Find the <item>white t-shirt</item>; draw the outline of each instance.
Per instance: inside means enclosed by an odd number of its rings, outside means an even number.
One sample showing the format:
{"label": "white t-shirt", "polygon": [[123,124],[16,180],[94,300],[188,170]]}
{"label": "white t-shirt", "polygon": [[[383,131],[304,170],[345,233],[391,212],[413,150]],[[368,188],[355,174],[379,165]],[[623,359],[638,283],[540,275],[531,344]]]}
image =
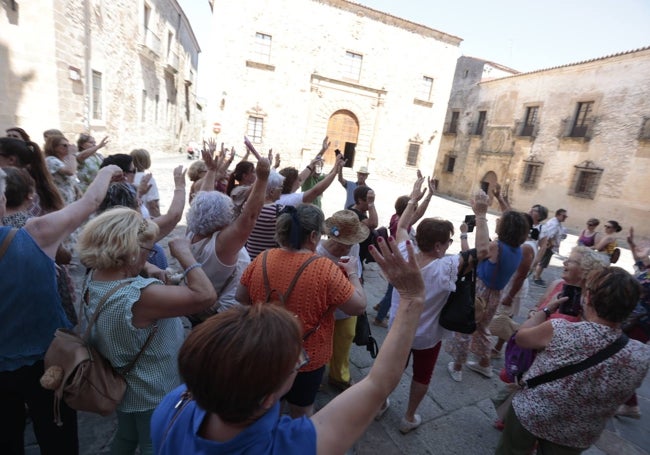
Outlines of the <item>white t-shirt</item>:
{"label": "white t-shirt", "polygon": [[[158,190],[156,182],[153,176],[149,182],[151,186],[148,192],[141,196],[142,202],[146,204],[148,202],[155,201],[160,199]],[[142,179],[145,174],[144,172],[136,172],[134,179],[134,185],[137,189]]]}
{"label": "white t-shirt", "polygon": [[[351,249],[348,255],[351,257],[356,257],[358,264],[358,273],[361,278],[363,270],[361,262],[359,258],[359,253],[360,249],[359,244],[354,244]],[[319,243],[316,248],[316,254],[321,256],[326,257],[337,264],[340,258],[332,255],[323,247],[322,243]],[[351,316],[347,314],[341,310],[337,308],[335,311],[335,320],[347,319]]]}
{"label": "white t-shirt", "polygon": [[[412,348],[419,350],[428,349],[434,346],[444,338],[449,338],[452,332],[443,328],[439,323],[440,313],[446,302],[450,293],[456,290],[455,284],[457,277],[460,255],[449,255],[432,261],[421,269],[425,285],[425,297],[424,308],[420,317]],[[400,297],[397,290],[393,290],[390,313],[390,325],[392,325],[400,303]],[[405,241],[399,244],[399,250],[406,259],[408,256]]]}
{"label": "white t-shirt", "polygon": [[303,194],[305,193],[299,192],[301,193],[296,193],[282,194],[276,202],[281,205],[288,206],[295,206],[303,203]]}

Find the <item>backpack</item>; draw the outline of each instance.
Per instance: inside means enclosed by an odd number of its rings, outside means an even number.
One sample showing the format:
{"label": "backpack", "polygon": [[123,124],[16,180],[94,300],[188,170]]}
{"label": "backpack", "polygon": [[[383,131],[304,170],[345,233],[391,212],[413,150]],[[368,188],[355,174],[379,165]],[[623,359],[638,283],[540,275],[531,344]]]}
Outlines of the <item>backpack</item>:
{"label": "backpack", "polygon": [[536,350],[526,348],[522,348],[517,345],[515,340],[516,332],[508,340],[505,352],[504,366],[506,376],[510,382],[519,382],[524,374],[531,366],[536,356]]}
{"label": "backpack", "polygon": [[63,399],[68,406],[75,410],[91,412],[106,416],[114,412],[122,400],[127,386],[124,377],[135,365],[140,356],[150,343],[157,329],[157,325],[154,326],[145,343],[136,356],[124,370],[118,371],[89,343],[89,336],[106,300],[117,291],[131,282],[127,281],[114,286],[102,299],[82,336],[69,329],[57,329],[54,338],[45,354],[44,363],[45,371],[40,382],[43,387],[54,391],[54,418],[58,426],[62,425],[59,402]]}
{"label": "backpack", "polygon": [[485,307],[485,303],[480,297],[476,297],[475,286],[476,288],[476,272],[475,267],[468,271],[466,270],[470,268],[469,261],[470,254],[476,262],[476,249],[460,252],[463,259],[463,269],[459,273],[455,284],[457,289],[450,294],[440,314],[439,324],[446,329],[453,331],[468,334],[475,332],[477,326],[476,321],[481,318]]}

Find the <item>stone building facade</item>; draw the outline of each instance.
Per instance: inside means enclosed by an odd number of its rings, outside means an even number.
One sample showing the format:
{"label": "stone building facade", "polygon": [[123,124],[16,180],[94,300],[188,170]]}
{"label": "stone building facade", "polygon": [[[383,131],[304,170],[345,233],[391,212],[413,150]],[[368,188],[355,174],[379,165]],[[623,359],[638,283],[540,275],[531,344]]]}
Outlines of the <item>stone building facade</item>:
{"label": "stone building facade", "polygon": [[218,140],[242,150],[243,136],[247,135],[258,149],[265,152],[270,148],[282,154],[284,165],[306,164],[319,149],[324,136],[328,135],[332,143],[325,156],[326,163],[333,162],[335,149],[339,149],[348,157],[348,167],[368,166],[371,173],[378,173],[387,178],[413,178],[416,167],[428,174],[433,171],[461,38],[457,37],[344,0],[225,0],[214,3],[213,28],[214,55],[208,59],[216,65],[212,73],[207,115],[219,133]]}
{"label": "stone building facade", "polygon": [[199,138],[203,124],[203,115],[196,101],[195,86],[200,48],[186,17],[176,0],[53,0],[49,1],[2,1],[0,5],[0,130],[13,126],[23,127],[37,143],[42,140],[41,134],[45,129],[58,128],[73,142],[81,132],[89,132],[99,138],[107,134],[112,139],[104,154],[127,152],[136,147],[168,151],[183,149],[189,141]]}
{"label": "stone building facade", "polygon": [[[641,236],[650,237],[650,204],[647,197],[650,189],[650,47],[597,59],[524,74],[511,74],[488,81],[485,70],[494,64],[473,58],[461,57],[458,61],[436,168],[443,193],[466,200],[479,187],[490,190],[497,181],[505,188],[514,208],[525,209],[539,202],[552,210],[566,208],[570,216],[565,225],[576,230],[581,229],[589,217],[617,220],[626,229],[633,225]],[[626,230],[619,236],[624,240]]]}

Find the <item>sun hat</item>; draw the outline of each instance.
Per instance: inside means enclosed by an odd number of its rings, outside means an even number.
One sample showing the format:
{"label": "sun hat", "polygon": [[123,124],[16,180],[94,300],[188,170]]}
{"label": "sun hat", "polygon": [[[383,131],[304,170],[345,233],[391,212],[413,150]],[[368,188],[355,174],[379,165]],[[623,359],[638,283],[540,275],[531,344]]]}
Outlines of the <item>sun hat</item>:
{"label": "sun hat", "polygon": [[365,166],[361,166],[357,171],[357,173],[364,174],[368,175],[369,173],[368,168]]}
{"label": "sun hat", "polygon": [[361,223],[356,213],[349,210],[343,210],[335,212],[330,218],[325,220],[326,234],[332,239],[346,245],[353,245],[361,242],[369,236],[370,232],[368,227]]}

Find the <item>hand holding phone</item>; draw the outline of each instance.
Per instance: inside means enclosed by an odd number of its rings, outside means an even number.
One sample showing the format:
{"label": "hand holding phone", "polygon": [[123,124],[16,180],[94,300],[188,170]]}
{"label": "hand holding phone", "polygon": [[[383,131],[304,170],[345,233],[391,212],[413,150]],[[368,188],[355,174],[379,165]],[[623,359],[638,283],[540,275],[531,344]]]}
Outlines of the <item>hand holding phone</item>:
{"label": "hand holding phone", "polygon": [[474,228],[476,224],[476,216],[473,214],[469,215],[466,215],[464,221],[465,225],[466,223],[468,227],[468,232],[473,232]]}
{"label": "hand holding phone", "polygon": [[249,151],[255,156],[258,161],[261,160],[262,157],[260,155],[256,150],[253,145],[245,135],[244,139],[245,145],[248,150]]}

